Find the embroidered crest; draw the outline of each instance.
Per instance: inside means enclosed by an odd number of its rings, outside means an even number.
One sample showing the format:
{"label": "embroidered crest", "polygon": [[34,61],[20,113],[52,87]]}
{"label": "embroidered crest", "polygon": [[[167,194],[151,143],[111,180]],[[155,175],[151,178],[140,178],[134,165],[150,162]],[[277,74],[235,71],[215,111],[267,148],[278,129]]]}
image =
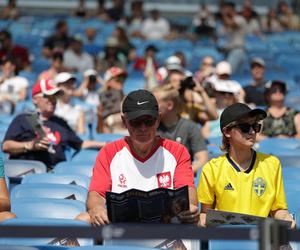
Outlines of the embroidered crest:
{"label": "embroidered crest", "polygon": [[169,188],[171,187],[172,180],[171,179],[171,173],[169,172],[163,172],[165,173],[161,173],[157,174],[158,187]]}
{"label": "embroidered crest", "polygon": [[119,177],[119,182],[118,186],[123,188],[127,188],[126,182],[127,180],[124,174],[120,174]]}
{"label": "embroidered crest", "polygon": [[266,183],[264,179],[260,177],[258,177],[258,178],[254,180],[253,184],[253,188],[257,196],[259,196],[259,197],[263,195],[266,189]]}

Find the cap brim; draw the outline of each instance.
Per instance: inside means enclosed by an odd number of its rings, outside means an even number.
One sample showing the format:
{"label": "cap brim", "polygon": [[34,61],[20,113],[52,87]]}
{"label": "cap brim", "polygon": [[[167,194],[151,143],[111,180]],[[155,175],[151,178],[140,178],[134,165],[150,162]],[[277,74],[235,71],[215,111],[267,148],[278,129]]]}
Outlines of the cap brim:
{"label": "cap brim", "polygon": [[250,111],[249,112],[248,114],[243,116],[244,117],[249,115],[251,117],[255,117],[259,120],[264,120],[262,119],[266,118],[267,114],[264,110],[260,109],[254,109]]}
{"label": "cap brim", "polygon": [[59,89],[60,88],[57,88],[43,92],[44,95],[48,95],[49,96],[58,94],[56,95],[58,95],[63,93],[63,90]]}
{"label": "cap brim", "polygon": [[142,116],[147,115],[157,118],[158,116],[158,111],[150,110],[138,110],[140,111],[129,112],[125,113],[126,118],[130,120],[132,120]]}

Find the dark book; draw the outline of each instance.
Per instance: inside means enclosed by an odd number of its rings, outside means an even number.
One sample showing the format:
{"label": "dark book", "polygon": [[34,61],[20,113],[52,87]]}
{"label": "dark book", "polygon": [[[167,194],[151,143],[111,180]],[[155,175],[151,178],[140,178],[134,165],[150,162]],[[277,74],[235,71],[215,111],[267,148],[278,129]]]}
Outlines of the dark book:
{"label": "dark book", "polygon": [[143,191],[135,189],[131,189],[119,194],[111,192],[106,192],[106,199],[108,215],[109,219],[112,223],[131,222],[156,223],[179,223],[177,217],[180,212],[189,210],[189,204],[188,185],[175,190],[160,188],[148,191]]}
{"label": "dark book", "polygon": [[[257,216],[245,214],[232,212],[220,211],[221,210],[208,209],[206,217],[206,225],[209,226],[230,225],[253,225],[258,224],[263,220],[266,218],[264,217]],[[289,221],[282,220],[278,220],[280,224],[287,226],[289,229],[291,226],[291,222]]]}

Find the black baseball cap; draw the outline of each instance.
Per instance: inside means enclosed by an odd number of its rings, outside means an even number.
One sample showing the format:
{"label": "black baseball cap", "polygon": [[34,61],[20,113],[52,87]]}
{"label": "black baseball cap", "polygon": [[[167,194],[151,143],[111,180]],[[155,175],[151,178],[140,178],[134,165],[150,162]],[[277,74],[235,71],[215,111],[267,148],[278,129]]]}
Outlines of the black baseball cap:
{"label": "black baseball cap", "polygon": [[122,111],[125,116],[130,120],[135,119],[141,116],[145,115],[149,115],[154,117],[157,118],[159,114],[159,109],[157,101],[153,94],[149,91],[140,89],[141,90],[136,90],[129,93],[125,98],[122,104]]}
{"label": "black baseball cap", "polygon": [[261,109],[253,109],[249,108],[246,104],[240,103],[235,103],[235,104],[228,106],[222,113],[220,117],[220,126],[221,130],[229,124],[233,122],[238,121],[246,117],[257,117],[259,121],[260,120],[263,120],[267,115],[265,111]]}

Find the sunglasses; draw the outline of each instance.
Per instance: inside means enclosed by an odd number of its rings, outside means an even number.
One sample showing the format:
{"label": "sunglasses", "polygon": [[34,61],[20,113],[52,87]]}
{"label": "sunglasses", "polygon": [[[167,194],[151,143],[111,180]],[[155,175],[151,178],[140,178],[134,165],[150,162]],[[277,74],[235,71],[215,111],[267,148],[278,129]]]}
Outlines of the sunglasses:
{"label": "sunglasses", "polygon": [[242,133],[249,133],[251,129],[252,128],[255,133],[259,133],[262,127],[262,125],[258,123],[248,124],[250,123],[243,123],[239,124],[232,126],[235,127],[239,129]]}
{"label": "sunglasses", "polygon": [[138,128],[142,126],[143,124],[148,127],[152,127],[155,123],[158,120],[155,118],[148,118],[146,119],[139,119],[129,120],[129,123],[131,127]]}

